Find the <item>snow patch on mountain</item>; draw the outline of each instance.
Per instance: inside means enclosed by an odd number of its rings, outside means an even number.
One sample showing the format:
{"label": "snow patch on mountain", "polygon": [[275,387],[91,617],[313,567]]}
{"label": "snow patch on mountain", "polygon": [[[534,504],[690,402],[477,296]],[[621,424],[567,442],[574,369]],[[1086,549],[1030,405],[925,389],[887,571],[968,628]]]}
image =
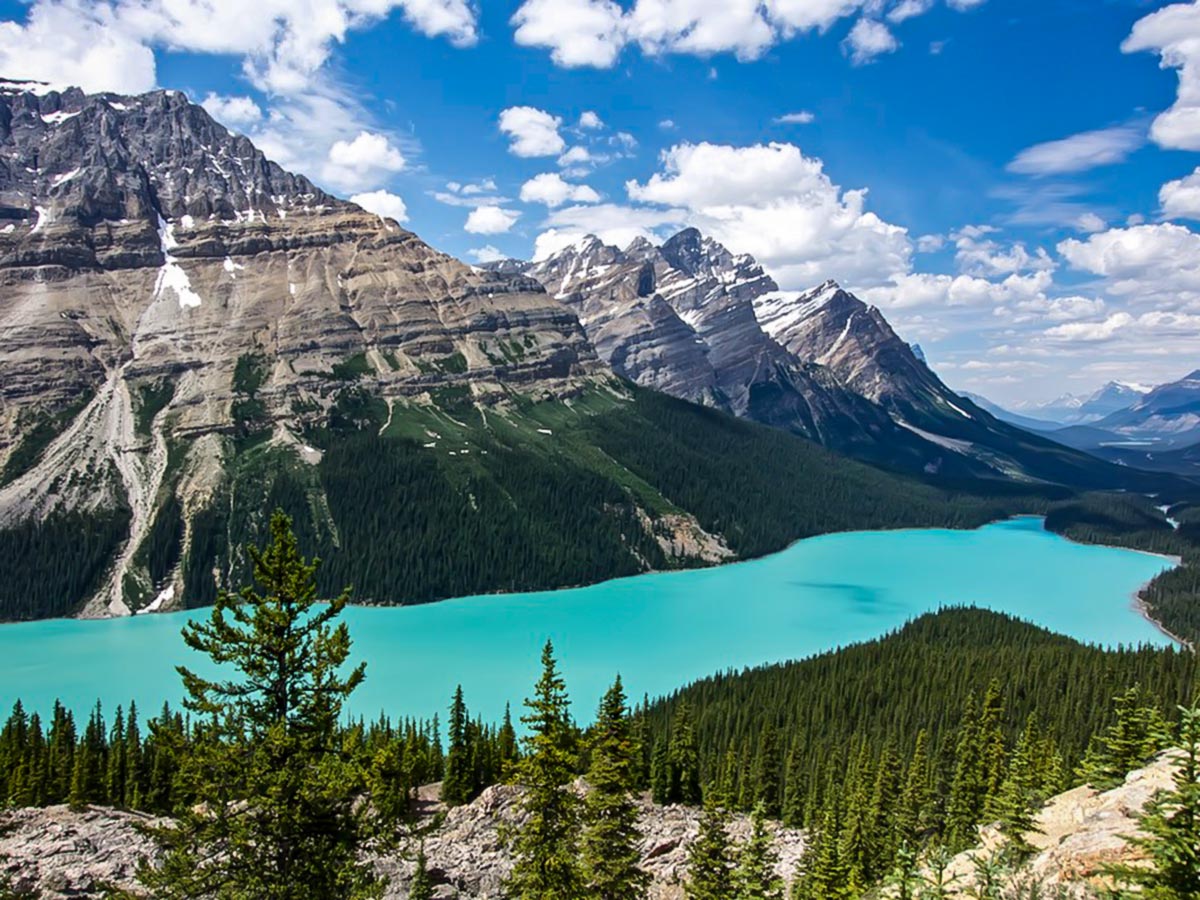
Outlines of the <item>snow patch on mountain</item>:
{"label": "snow patch on mountain", "polygon": [[190,278],[174,256],[169,252],[179,246],[174,234],[174,227],[159,215],[158,220],[158,230],[164,262],[159,272],[154,291],[154,296],[156,300],[167,290],[175,293],[181,308],[193,308],[201,305],[202,299],[192,288]]}

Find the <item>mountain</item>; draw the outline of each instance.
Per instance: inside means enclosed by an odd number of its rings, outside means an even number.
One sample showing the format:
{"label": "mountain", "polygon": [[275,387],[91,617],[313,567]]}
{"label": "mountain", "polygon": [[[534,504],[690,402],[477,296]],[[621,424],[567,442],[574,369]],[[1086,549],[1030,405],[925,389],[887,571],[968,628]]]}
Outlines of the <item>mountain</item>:
{"label": "mountain", "polygon": [[1006,424],[947,388],[919,354],[896,334],[883,315],[831,281],[805,292],[783,292],[750,256],[734,254],[714,240],[689,227],[657,247],[641,238],[622,250],[589,236],[545,259],[520,266],[507,260],[496,268],[530,275],[575,311],[598,352],[618,373],[640,384],[808,437],[836,450],[888,468],[946,478],[1016,478],[1067,483],[1091,488],[1123,487],[1140,477]]}
{"label": "mountain", "polygon": [[1006,411],[1009,416],[1018,415],[1040,422],[1045,430],[1045,425],[1080,425],[1093,423],[1115,412],[1131,407],[1153,389],[1148,386],[1130,382],[1110,381],[1088,396],[1078,396],[1068,393],[1048,402],[1019,404],[1011,411]]}
{"label": "mountain", "polygon": [[[909,470],[920,471],[943,454],[899,428],[883,411],[841,386],[827,369],[798,360],[764,332],[755,311],[754,298],[778,288],[751,256],[736,256],[695,229],[685,229],[658,248],[641,238],[622,250],[591,235],[544,260],[523,266],[520,271],[538,280],[548,292],[575,311],[599,354],[618,374],[644,386],[796,433],[876,463],[901,462]],[[511,261],[493,267],[493,271],[514,271]]]}
{"label": "mountain", "polygon": [[1152,441],[1158,449],[1174,449],[1200,442],[1200,370],[1195,370],[1180,380],[1155,387],[1129,407],[1111,413],[1098,421],[1096,426],[1131,441]]}
{"label": "mountain", "polygon": [[1013,412],[993,402],[981,395],[970,392],[960,392],[961,396],[969,400],[978,407],[998,419],[1028,431],[1049,433],[1059,428],[1055,423],[1045,420]]}
{"label": "mountain", "polygon": [[[262,540],[266,511],[280,506],[292,515],[303,543],[323,557],[322,591],[352,583],[361,602],[417,602],[498,590],[529,590],[768,553],[809,534],[863,527],[972,525],[1014,510],[1014,502],[953,495],[846,460],[805,441],[638,387],[617,376],[609,364],[721,409],[744,410],[798,429],[846,428],[843,440],[885,447],[902,432],[880,408],[843,388],[825,368],[802,363],[761,334],[750,301],[770,281],[752,264],[685,237],[662,249],[634,247],[646,259],[625,264],[655,280],[653,293],[614,283],[612,300],[631,309],[603,333],[595,319],[605,308],[582,295],[553,296],[521,271],[477,270],[430,248],[415,235],[282,169],[175,91],[128,97],[9,83],[0,84],[0,410],[0,618],[123,614],[205,604],[249,575],[244,545]],[[684,353],[698,339],[704,354]]]}
{"label": "mountain", "polygon": [[[1079,405],[1075,424],[1057,427],[1040,423],[1032,427],[1060,443],[1086,452],[1098,458],[1127,466],[1156,471],[1195,476],[1195,449],[1200,442],[1200,373],[1193,373],[1178,381],[1152,388],[1113,382]],[[1030,427],[1027,423],[1015,422],[1023,427]],[[1005,417],[1013,421],[1013,413]]]}

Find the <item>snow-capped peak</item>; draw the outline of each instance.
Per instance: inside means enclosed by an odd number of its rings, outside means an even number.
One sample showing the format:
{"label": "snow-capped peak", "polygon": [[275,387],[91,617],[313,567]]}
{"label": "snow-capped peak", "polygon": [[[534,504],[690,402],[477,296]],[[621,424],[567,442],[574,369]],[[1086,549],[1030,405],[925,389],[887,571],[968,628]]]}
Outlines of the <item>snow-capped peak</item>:
{"label": "snow-capped peak", "polygon": [[764,331],[777,340],[781,340],[792,327],[823,309],[842,290],[836,281],[829,280],[808,291],[775,291],[764,294],[754,299],[753,304],[754,313]]}

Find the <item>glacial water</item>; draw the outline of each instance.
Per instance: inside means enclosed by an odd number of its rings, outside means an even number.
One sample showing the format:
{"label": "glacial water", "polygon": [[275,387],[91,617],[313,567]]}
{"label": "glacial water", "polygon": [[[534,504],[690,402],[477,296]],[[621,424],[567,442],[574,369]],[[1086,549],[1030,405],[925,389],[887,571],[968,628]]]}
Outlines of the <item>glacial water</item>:
{"label": "glacial water", "polygon": [[[351,608],[347,614],[358,658],[368,660],[367,679],[353,700],[353,713],[428,716],[445,709],[456,684],[462,683],[471,712],[496,720],[510,700],[515,714],[538,673],[540,647],[553,638],[579,718],[587,719],[604,688],[619,671],[633,697],[658,695],[713,671],[797,658],[883,634],[919,614],[948,605],[976,605],[1010,613],[1085,641],[1106,644],[1165,643],[1167,639],[1132,608],[1136,589],[1172,564],[1168,559],[1125,550],[1075,544],[1045,531],[1038,518],[1019,518],[970,531],[920,530],[837,534],[806,540],[767,558],[710,569],[632,577],[578,589],[457,599],[418,607]],[[179,637],[187,613],[98,621],[56,620],[0,626],[0,710],[20,696],[28,709],[48,710],[56,697],[82,712],[100,698],[108,711],[134,698],[145,714],[181,696],[175,664],[196,662]]]}

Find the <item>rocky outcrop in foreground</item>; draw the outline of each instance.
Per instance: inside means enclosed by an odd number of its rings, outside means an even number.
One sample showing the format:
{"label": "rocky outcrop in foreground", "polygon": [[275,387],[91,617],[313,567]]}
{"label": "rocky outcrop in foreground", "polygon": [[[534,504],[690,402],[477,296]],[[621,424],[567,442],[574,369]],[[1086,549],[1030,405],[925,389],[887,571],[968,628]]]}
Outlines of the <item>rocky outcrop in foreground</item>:
{"label": "rocky outcrop in foreground", "polygon": [[[1111,864],[1135,862],[1139,854],[1127,841],[1128,837],[1138,833],[1137,822],[1146,804],[1157,792],[1171,787],[1174,770],[1168,755],[1151,765],[1129,773],[1124,784],[1102,793],[1084,785],[1053,797],[1036,818],[1038,831],[1028,835],[1027,840],[1037,851],[1014,877],[1017,884],[1037,884],[1051,891],[1063,886],[1070,897],[1091,900],[1102,896],[1107,885],[1102,872]],[[973,897],[975,861],[995,855],[1001,843],[997,830],[988,828],[983,830],[981,846],[955,857],[950,868],[959,897]]]}
{"label": "rocky outcrop in foreground", "polygon": [[[504,896],[500,888],[512,865],[501,839],[503,828],[519,823],[518,789],[510,786],[489,787],[473,803],[447,811],[443,824],[424,839],[428,870],[437,886],[436,897],[499,900]],[[642,866],[654,877],[648,897],[652,900],[676,900],[683,897],[682,881],[686,878],[686,854],[698,831],[700,811],[695,808],[675,805],[662,807],[643,799],[640,819]],[[397,900],[408,897],[407,887],[413,871],[418,842],[416,838],[400,849],[402,853],[379,860],[379,869],[392,880],[387,897]],[[797,869],[805,845],[802,832],[771,825],[780,859],[778,874],[789,882]],[[741,815],[731,823],[730,834],[735,843],[742,843],[750,834],[750,821]]]}
{"label": "rocky outcrop in foreground", "polygon": [[[141,858],[154,855],[154,845],[142,830],[157,819],[101,807],[75,812],[62,805],[48,808],[10,811],[0,816],[0,877],[7,876],[16,891],[40,891],[44,900],[103,897],[108,887],[136,891],[136,872]],[[512,865],[501,838],[503,828],[519,822],[516,787],[492,786],[471,804],[444,812],[436,802],[437,784],[422,790],[424,812],[420,819],[428,867],[439,898],[500,900],[502,883]],[[657,807],[644,800],[641,818],[643,867],[653,875],[650,900],[678,900],[683,894],[687,850],[698,831],[699,810],[681,806]],[[411,838],[375,861],[379,872],[390,880],[386,900],[406,900],[420,838]],[[780,858],[779,874],[789,880],[797,868],[804,846],[801,832],[773,826]],[[750,825],[747,817],[737,817],[730,828],[733,839],[740,843],[749,835]]]}

